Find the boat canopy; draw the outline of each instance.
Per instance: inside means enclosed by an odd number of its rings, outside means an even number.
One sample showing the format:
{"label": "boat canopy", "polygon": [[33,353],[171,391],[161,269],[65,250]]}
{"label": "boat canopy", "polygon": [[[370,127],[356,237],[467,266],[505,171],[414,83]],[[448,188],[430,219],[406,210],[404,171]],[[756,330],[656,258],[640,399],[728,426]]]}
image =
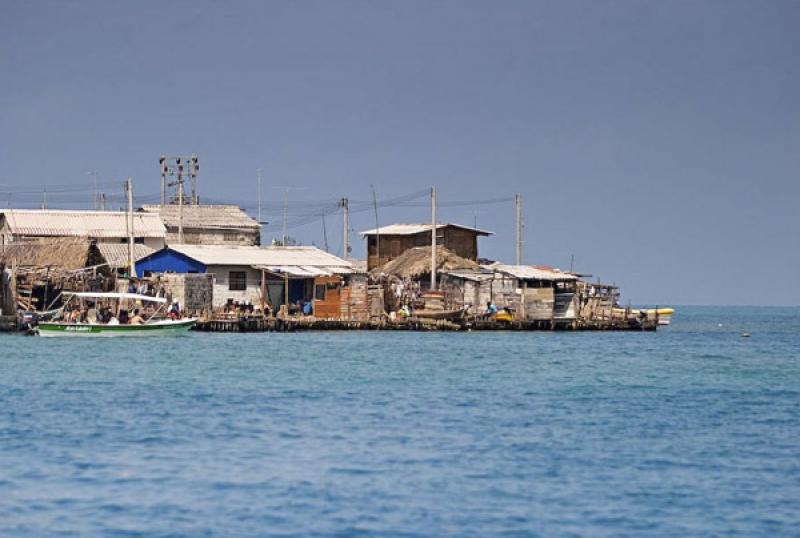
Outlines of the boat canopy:
{"label": "boat canopy", "polygon": [[64,295],[74,296],[84,298],[91,298],[100,299],[104,298],[113,299],[119,299],[136,300],[144,302],[166,303],[168,299],[161,297],[155,297],[137,294],[127,293],[103,292],[64,292]]}

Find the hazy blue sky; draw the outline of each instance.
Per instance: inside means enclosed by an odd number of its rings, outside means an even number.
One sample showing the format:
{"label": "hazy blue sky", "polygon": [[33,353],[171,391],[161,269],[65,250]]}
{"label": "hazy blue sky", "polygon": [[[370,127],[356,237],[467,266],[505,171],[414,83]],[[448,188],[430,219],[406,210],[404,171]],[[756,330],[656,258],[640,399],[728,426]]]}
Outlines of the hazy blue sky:
{"label": "hazy blue sky", "polygon": [[[0,1],[0,185],[0,207],[8,202],[4,190],[53,184],[89,185],[88,170],[98,170],[102,182],[133,176],[138,195],[158,193],[158,156],[162,153],[199,153],[201,198],[255,203],[256,168],[264,168],[264,199],[281,200],[288,184],[292,200],[371,199],[370,184],[383,199],[437,185],[442,201],[485,199],[522,193],[526,223],[523,261],[567,267],[574,252],[577,269],[623,285],[624,300],[665,304],[800,304],[800,30],[800,1],[684,1],[228,2]],[[440,220],[480,225],[497,233],[480,244],[482,255],[513,261],[513,205],[443,207]],[[426,207],[381,209],[380,222],[428,220]],[[305,243],[323,244],[322,220],[289,231]],[[341,253],[341,218],[327,217],[330,250]],[[365,211],[352,216],[356,231],[372,227],[375,216]],[[363,241],[354,236],[354,253],[363,257]],[[37,200],[19,195],[11,202],[30,205]],[[281,220],[271,209],[267,220]]]}

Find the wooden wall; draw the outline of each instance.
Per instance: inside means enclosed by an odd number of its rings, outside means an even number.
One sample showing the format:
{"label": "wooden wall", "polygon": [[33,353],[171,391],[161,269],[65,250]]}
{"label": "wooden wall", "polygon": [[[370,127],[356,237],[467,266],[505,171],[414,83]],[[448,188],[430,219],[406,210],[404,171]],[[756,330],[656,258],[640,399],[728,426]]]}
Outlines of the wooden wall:
{"label": "wooden wall", "polygon": [[554,292],[553,288],[526,288],[523,290],[524,298],[524,318],[528,320],[550,320],[553,318],[554,306]]}
{"label": "wooden wall", "polygon": [[[314,294],[313,308],[315,317],[327,319],[332,318],[339,318],[341,314],[342,291],[341,280],[340,276],[315,277],[314,282],[315,289]],[[324,299],[318,299],[316,289],[320,286],[325,286],[325,295]]]}
{"label": "wooden wall", "polygon": [[[431,245],[431,235],[429,231],[411,235],[380,235],[380,256],[378,256],[377,244],[378,242],[376,236],[367,236],[367,266],[368,270],[381,266],[395,258],[410,248],[426,246]],[[476,261],[478,258],[477,233],[472,231],[453,227],[446,227],[438,230],[437,244],[445,247],[461,257]]]}
{"label": "wooden wall", "polygon": [[354,274],[347,277],[345,281],[345,285],[342,289],[341,304],[341,317],[344,319],[360,321],[367,321],[370,317],[368,297],[368,279],[366,274]]}

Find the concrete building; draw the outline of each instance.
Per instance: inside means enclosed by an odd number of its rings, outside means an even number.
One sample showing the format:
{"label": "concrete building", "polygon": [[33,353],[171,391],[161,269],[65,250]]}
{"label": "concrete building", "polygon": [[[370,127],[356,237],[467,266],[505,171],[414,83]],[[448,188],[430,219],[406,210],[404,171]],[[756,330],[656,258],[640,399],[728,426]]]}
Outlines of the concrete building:
{"label": "concrete building", "polygon": [[[375,229],[365,231],[360,233],[367,239],[367,268],[370,272],[374,267],[379,267],[396,258],[410,248],[431,246],[431,224],[393,224]],[[474,261],[478,261],[478,236],[492,236],[492,232],[455,224],[448,223],[437,225],[437,245],[445,247],[457,256]]]}
{"label": "concrete building", "polygon": [[[101,243],[128,243],[129,214],[125,212],[105,211],[7,209],[2,209],[0,213],[0,253],[9,243],[26,239],[68,237],[86,238]],[[165,245],[166,229],[158,215],[143,213],[134,213],[133,222],[133,235],[136,243],[155,249],[162,249]]]}
{"label": "concrete building", "polygon": [[216,309],[231,303],[267,304],[276,309],[286,303],[285,291],[287,279],[289,291],[288,302],[293,304],[307,301],[324,302],[330,297],[340,293],[339,288],[346,276],[357,274],[349,262],[316,248],[304,246],[290,247],[218,246],[174,244],[137,262],[137,272],[140,277],[160,273],[210,273],[214,275],[213,290],[213,304]]}
{"label": "concrete building", "polygon": [[256,246],[260,244],[260,224],[235,205],[197,205],[187,204],[183,206],[182,213],[183,241],[179,236],[179,230],[181,223],[181,208],[175,204],[167,205],[144,205],[139,209],[139,213],[159,215],[167,230],[166,240],[168,245],[177,244],[229,245]]}

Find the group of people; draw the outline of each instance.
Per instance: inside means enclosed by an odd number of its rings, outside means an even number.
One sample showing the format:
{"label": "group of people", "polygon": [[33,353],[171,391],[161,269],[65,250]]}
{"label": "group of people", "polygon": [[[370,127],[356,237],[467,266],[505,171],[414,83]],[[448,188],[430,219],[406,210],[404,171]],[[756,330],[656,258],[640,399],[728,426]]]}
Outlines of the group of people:
{"label": "group of people", "polygon": [[134,309],[132,313],[125,309],[120,309],[117,317],[110,307],[103,306],[97,307],[93,304],[89,304],[86,308],[75,308],[65,315],[65,320],[70,323],[104,324],[111,325],[143,325],[145,321],[139,308]]}

